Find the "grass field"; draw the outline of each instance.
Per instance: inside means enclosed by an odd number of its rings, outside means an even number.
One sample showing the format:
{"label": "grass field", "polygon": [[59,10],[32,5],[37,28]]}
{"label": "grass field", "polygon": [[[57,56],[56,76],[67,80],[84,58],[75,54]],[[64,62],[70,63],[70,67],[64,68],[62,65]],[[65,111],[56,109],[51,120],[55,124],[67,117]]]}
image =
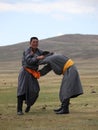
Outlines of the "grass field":
{"label": "grass field", "polygon": [[[70,107],[70,114],[66,115],[56,115],[53,111],[53,109],[58,108],[60,104],[59,99],[59,87],[61,82],[62,76],[58,76],[53,73],[52,72],[47,75],[46,76],[39,79],[40,86],[41,88],[39,97],[36,103],[32,106],[31,111],[27,114],[22,115],[24,116],[18,116],[16,113],[17,101],[16,94],[17,90],[17,86],[18,68],[13,67],[14,65],[11,66],[10,63],[8,68],[6,70],[6,64],[1,63],[0,70],[0,130],[98,130],[98,61],[94,59],[94,63],[89,60],[82,60],[84,61],[75,62],[78,64],[76,64],[78,68],[81,80],[83,86],[84,94],[76,98],[72,99],[71,98]],[[23,109],[25,109],[26,105],[24,103]]]}

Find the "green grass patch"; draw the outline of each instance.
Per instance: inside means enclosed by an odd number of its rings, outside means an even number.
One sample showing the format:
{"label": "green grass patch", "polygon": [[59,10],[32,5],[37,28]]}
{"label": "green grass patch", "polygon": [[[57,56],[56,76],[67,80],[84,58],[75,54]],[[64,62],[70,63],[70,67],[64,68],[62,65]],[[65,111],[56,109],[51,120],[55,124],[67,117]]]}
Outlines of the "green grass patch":
{"label": "green grass patch", "polygon": [[[66,115],[56,115],[53,111],[53,109],[59,107],[60,102],[59,101],[58,94],[58,90],[59,90],[58,86],[53,87],[52,85],[49,89],[49,87],[43,86],[43,88],[41,89],[39,97],[36,103],[32,106],[31,111],[27,114],[22,115],[24,116],[18,116],[16,113],[17,104],[16,91],[18,89],[14,88],[10,88],[0,91],[0,126],[1,130],[45,130],[69,130],[88,130],[86,129],[93,130],[97,130],[98,128],[98,107],[97,103],[98,95],[95,93],[91,93],[88,91],[85,90],[87,89],[85,86],[84,90],[87,92],[77,98],[71,99],[70,106],[70,114]],[[24,110],[26,106],[24,102],[23,110]],[[96,88],[96,91],[98,91],[98,88]],[[51,90],[51,92],[49,91],[47,90]]]}

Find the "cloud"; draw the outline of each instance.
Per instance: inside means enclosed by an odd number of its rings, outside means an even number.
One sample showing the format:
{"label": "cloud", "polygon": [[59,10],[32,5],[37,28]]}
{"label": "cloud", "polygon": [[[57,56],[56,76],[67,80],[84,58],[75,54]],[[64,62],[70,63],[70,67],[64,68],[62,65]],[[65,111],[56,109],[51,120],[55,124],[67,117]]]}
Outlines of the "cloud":
{"label": "cloud", "polygon": [[55,1],[47,0],[48,1],[42,0],[22,0],[21,2],[18,0],[13,2],[12,0],[3,0],[1,1],[0,2],[0,12],[9,11],[21,12],[25,12],[28,13],[26,12],[36,13],[47,14],[45,13],[51,14],[49,13],[56,14],[57,16],[58,12],[60,15],[60,13],[65,14],[65,13],[74,14],[83,14],[83,13],[87,14],[91,13],[90,14],[96,13],[96,11],[98,7],[95,6],[98,5],[98,4],[97,0],[70,0],[71,1],[67,0],[66,1],[64,0],[53,0]]}

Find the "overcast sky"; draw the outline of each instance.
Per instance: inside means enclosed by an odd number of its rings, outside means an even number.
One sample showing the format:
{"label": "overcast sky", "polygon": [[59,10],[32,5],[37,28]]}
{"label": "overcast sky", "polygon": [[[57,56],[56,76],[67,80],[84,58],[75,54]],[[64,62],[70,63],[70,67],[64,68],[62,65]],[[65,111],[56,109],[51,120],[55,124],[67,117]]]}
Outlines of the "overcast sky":
{"label": "overcast sky", "polygon": [[0,0],[0,46],[9,45],[18,43],[26,41],[29,41],[30,37],[35,36],[37,36],[40,40],[43,39],[52,37],[65,34],[98,34],[98,0]]}

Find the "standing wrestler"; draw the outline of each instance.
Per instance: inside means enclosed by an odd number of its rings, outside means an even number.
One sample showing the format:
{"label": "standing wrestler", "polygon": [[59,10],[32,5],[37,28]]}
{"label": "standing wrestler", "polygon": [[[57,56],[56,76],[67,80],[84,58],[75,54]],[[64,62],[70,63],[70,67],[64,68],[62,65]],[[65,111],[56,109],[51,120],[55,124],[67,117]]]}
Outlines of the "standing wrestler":
{"label": "standing wrestler", "polygon": [[40,75],[39,74],[37,71],[38,69],[38,64],[39,60],[43,59],[45,57],[42,54],[43,51],[38,48],[39,41],[37,37],[31,37],[30,42],[30,47],[26,49],[23,53],[22,63],[22,67],[19,74],[18,81],[17,98],[17,113],[18,115],[22,115],[24,114],[22,109],[23,105],[23,101],[25,100],[25,102],[27,105],[26,110],[25,108],[25,112],[29,112],[30,111],[30,107],[34,104],[37,99],[38,98],[40,89],[39,84],[37,78],[39,78]]}

